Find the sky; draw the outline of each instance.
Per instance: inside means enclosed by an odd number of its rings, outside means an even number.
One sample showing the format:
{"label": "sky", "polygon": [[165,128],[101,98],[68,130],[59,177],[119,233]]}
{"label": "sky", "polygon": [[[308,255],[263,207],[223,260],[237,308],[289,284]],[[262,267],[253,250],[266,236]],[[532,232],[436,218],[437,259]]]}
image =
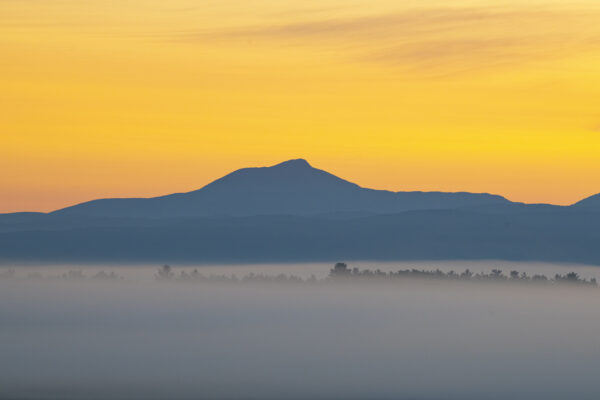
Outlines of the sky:
{"label": "sky", "polygon": [[313,165],[364,186],[380,189],[494,192],[515,201],[569,204],[600,191],[600,5],[598,1],[385,0],[0,0],[0,212],[48,211],[95,198],[151,196],[196,189],[229,172],[242,167],[270,165],[292,158],[305,158]]}

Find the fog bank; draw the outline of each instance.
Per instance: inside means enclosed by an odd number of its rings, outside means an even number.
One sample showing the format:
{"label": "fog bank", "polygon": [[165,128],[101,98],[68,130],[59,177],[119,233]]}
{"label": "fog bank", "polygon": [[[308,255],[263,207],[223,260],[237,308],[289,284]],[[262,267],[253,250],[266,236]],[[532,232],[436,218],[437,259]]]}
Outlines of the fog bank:
{"label": "fog bank", "polygon": [[515,287],[469,284],[415,283],[399,285],[303,285],[299,286],[194,284],[127,280],[109,282],[0,279],[0,398],[19,399],[81,398],[85,399],[128,398],[297,399],[304,398],[335,399],[596,399],[598,391],[597,374],[600,369],[600,345],[597,337],[600,329],[599,289]]}

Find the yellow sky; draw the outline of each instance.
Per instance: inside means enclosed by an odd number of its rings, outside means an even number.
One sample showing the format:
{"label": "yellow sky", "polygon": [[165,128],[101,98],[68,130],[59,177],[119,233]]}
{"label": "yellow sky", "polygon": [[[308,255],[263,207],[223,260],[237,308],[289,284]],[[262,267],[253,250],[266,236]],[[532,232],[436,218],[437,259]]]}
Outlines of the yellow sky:
{"label": "yellow sky", "polygon": [[31,210],[45,211],[99,197],[151,196],[195,189],[239,167],[268,165],[298,157],[363,186],[394,190],[427,190],[493,192],[516,201],[569,204],[600,190],[600,1],[558,1],[336,0],[0,0],[0,212]]}

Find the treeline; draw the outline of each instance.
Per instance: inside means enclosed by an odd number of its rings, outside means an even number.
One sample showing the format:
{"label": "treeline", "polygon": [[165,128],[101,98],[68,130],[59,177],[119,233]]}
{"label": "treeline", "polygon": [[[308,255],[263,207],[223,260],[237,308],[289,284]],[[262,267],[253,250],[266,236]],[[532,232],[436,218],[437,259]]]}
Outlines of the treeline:
{"label": "treeline", "polygon": [[[306,279],[298,276],[282,274],[272,275],[257,273],[249,273],[240,277],[234,274],[226,275],[211,274],[206,276],[197,269],[176,271],[169,265],[164,265],[158,269],[154,276],[157,281],[190,282],[232,283],[267,283],[306,284],[356,282],[376,281],[381,282],[397,282],[403,280],[451,281],[474,282],[507,283],[523,283],[545,285],[557,285],[562,284],[597,287],[597,282],[595,278],[587,279],[581,277],[575,272],[569,272],[565,274],[556,274],[552,277],[536,274],[530,276],[526,273],[513,270],[506,274],[500,269],[493,269],[488,273],[484,272],[474,273],[468,269],[461,272],[450,271],[446,272],[439,270],[409,269],[386,272],[379,269],[366,269],[350,268],[344,263],[336,263],[326,278],[318,279],[313,275]],[[35,280],[55,280],[78,281],[88,280],[99,281],[118,281],[126,279],[113,271],[107,272],[101,271],[87,275],[83,270],[71,270],[60,274],[52,275],[43,275],[37,271],[28,273],[24,278]],[[16,269],[0,270],[0,279],[17,279]]]}
{"label": "treeline", "polygon": [[250,273],[241,277],[234,275],[205,275],[195,269],[190,272],[183,270],[176,273],[170,265],[161,266],[155,276],[156,280],[164,281],[205,282],[238,283],[291,283],[295,284],[308,283],[342,282],[347,281],[396,281],[404,279],[410,279],[450,281],[489,282],[548,284],[567,284],[597,287],[597,282],[595,278],[589,280],[582,278],[575,272],[570,272],[563,275],[557,274],[553,277],[537,274],[530,276],[526,273],[514,270],[505,275],[501,269],[494,269],[489,273],[474,273],[467,269],[459,273],[453,271],[445,272],[438,269],[434,270],[426,270],[410,269],[387,272],[377,270],[350,268],[344,263],[337,263],[329,272],[328,278],[318,279],[312,274],[307,280],[297,276],[281,274],[271,275]]}
{"label": "treeline", "polygon": [[164,265],[155,273],[155,278],[160,281],[206,282],[237,283],[249,283],[253,282],[260,283],[264,282],[281,283],[291,283],[295,284],[304,283],[314,283],[318,282],[317,278],[313,275],[306,279],[293,275],[279,274],[273,275],[250,273],[238,278],[235,274],[225,275],[214,274],[206,275],[200,273],[197,268],[189,272],[182,270],[177,274],[170,265]]}
{"label": "treeline", "polygon": [[474,273],[467,269],[460,273],[453,271],[445,272],[438,269],[434,270],[426,270],[410,269],[387,272],[382,271],[378,269],[373,271],[367,269],[361,270],[357,268],[350,269],[345,263],[336,263],[333,269],[330,269],[329,278],[334,279],[340,278],[392,280],[406,278],[413,278],[435,280],[471,281],[480,282],[509,282],[550,284],[563,283],[580,285],[597,286],[597,282],[595,278],[588,280],[580,277],[578,273],[574,272],[570,272],[563,275],[556,274],[552,279],[542,274],[537,274],[530,276],[526,273],[513,270],[506,276],[501,269],[492,269],[490,273]]}
{"label": "treeline", "polygon": [[[71,270],[58,274],[43,274],[39,271],[29,272],[26,276],[21,278],[32,280],[57,280],[80,281],[84,280],[105,281],[113,281],[124,280],[124,278],[113,271],[108,272],[100,271],[90,275],[81,270]],[[15,269],[11,268],[0,272],[0,279],[15,279],[19,278]]]}

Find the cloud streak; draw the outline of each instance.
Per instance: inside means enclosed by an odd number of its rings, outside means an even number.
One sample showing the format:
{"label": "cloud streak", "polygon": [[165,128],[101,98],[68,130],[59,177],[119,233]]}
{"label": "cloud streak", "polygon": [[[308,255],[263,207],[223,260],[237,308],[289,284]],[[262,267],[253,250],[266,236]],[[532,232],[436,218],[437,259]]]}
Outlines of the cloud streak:
{"label": "cloud streak", "polygon": [[479,68],[516,64],[530,61],[569,56],[577,52],[598,48],[598,42],[591,39],[600,33],[592,28],[600,15],[599,10],[583,10],[523,7],[519,8],[440,8],[416,10],[365,17],[306,21],[275,25],[249,26],[220,31],[190,33],[185,35],[185,40],[231,44],[324,47],[333,52],[339,52],[355,60],[397,67],[444,70]]}

